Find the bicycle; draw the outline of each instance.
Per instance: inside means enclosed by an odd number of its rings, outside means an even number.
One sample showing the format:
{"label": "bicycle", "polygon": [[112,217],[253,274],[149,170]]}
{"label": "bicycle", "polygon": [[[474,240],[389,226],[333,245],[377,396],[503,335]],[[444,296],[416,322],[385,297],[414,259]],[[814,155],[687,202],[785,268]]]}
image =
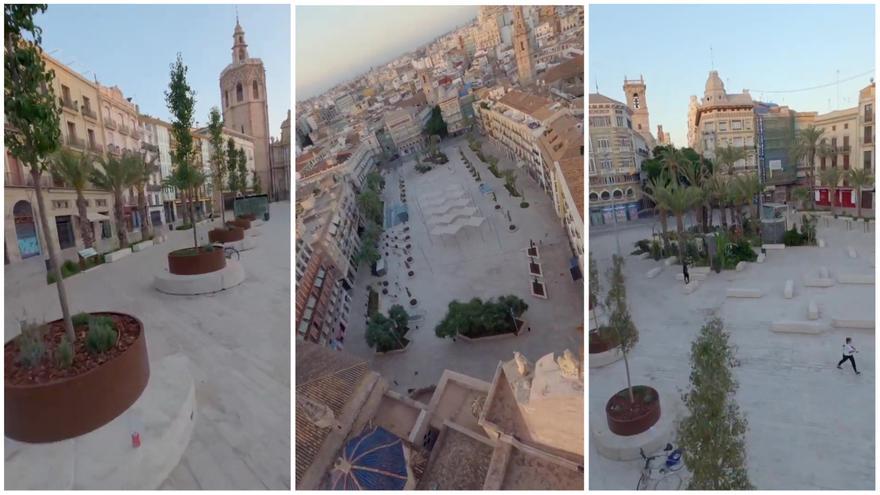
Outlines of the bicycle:
{"label": "bicycle", "polygon": [[232,247],[228,247],[223,247],[224,255],[225,259],[232,259],[234,255],[236,261],[240,260],[240,251]]}
{"label": "bicycle", "polygon": [[681,449],[674,449],[668,442],[664,450],[652,456],[646,456],[641,448],[640,453],[645,462],[636,490],[679,490],[684,482],[678,472],[683,466]]}

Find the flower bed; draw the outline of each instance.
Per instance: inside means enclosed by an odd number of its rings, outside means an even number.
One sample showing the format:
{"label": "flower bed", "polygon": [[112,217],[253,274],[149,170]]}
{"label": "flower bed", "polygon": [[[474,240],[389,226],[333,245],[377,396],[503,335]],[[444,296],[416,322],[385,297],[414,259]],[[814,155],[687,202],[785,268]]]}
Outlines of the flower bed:
{"label": "flower bed", "polygon": [[168,264],[170,273],[178,275],[195,275],[214,272],[223,269],[226,265],[226,260],[222,249],[209,246],[195,248],[189,248],[168,252]]}
{"label": "flower bed", "polygon": [[61,369],[49,358],[54,355],[65,333],[63,321],[58,320],[48,323],[43,339],[47,351],[45,356],[35,367],[25,368],[19,360],[19,336],[5,344],[5,433],[7,437],[24,442],[40,443],[58,441],[76,437],[97,429],[123,413],[140,397],[148,382],[150,371],[142,322],[135,317],[119,313],[105,312],[91,315],[111,317],[117,333],[116,342],[108,351],[93,354],[86,346],[88,329],[88,322],[75,325],[76,340],[73,344],[75,354],[69,366]]}
{"label": "flower bed", "polygon": [[624,389],[613,395],[608,401],[605,408],[607,421],[610,430],[617,435],[626,436],[632,436],[646,431],[659,420],[661,411],[659,395],[654,388],[643,385],[632,386],[635,402],[630,402],[628,389]]}

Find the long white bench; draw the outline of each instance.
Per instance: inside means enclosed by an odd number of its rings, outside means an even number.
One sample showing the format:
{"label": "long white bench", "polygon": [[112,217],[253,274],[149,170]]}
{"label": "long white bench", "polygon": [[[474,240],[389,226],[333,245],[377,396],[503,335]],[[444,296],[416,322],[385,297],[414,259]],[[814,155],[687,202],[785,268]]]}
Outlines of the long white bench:
{"label": "long white bench", "polygon": [[784,250],[786,245],[782,244],[764,244],[763,243],[762,248],[766,250]]}
{"label": "long white bench", "polygon": [[823,238],[819,238],[818,237],[817,242],[819,248],[823,248],[826,247],[826,243],[824,239]]}
{"label": "long white bench", "polygon": [[792,280],[787,280],[785,284],[784,293],[785,300],[786,299],[792,299],[794,294],[794,281]]}
{"label": "long white bench", "polygon": [[842,284],[860,284],[875,285],[875,278],[873,275],[855,274],[841,274],[837,276],[837,281]]}
{"label": "long white bench", "polygon": [[689,267],[689,270],[692,275],[695,274],[704,274],[708,275],[711,271],[711,267],[707,266],[698,266],[694,267]]}
{"label": "long white bench", "polygon": [[662,271],[664,267],[663,266],[659,266],[649,270],[646,274],[647,279],[652,279],[659,275]]}
{"label": "long white bench", "polygon": [[875,327],[875,320],[861,320],[839,319],[832,319],[831,327],[838,328],[865,329],[873,330]]}
{"label": "long white bench", "polygon": [[758,298],[762,297],[762,292],[758,289],[732,288],[728,288],[726,294],[727,298]]}
{"label": "long white bench", "polygon": [[759,263],[764,263],[765,259],[765,254],[763,253],[759,253],[757,256],[757,258],[756,262]]}
{"label": "long white bench", "polygon": [[776,321],[771,323],[770,331],[777,333],[792,333],[815,334],[821,333],[823,327],[819,322],[801,321]]}
{"label": "long white bench", "polygon": [[812,287],[825,288],[830,287],[834,285],[834,280],[830,278],[812,278],[808,277],[804,278],[803,285],[806,287]]}
{"label": "long white bench", "polygon": [[678,259],[674,256],[672,256],[670,257],[665,259],[663,263],[664,263],[664,266],[670,266],[675,263],[676,259]]}
{"label": "long white bench", "polygon": [[143,241],[133,245],[132,247],[132,251],[135,252],[139,252],[153,246],[154,244],[153,240],[146,240],[148,241]]}
{"label": "long white bench", "polygon": [[131,249],[124,249],[105,254],[104,257],[106,263],[112,263],[117,261],[132,254]]}
{"label": "long white bench", "polygon": [[817,320],[819,317],[819,310],[818,305],[815,299],[811,299],[809,303],[808,308],[808,320]]}
{"label": "long white bench", "polygon": [[746,262],[744,261],[739,261],[734,269],[738,272],[743,271],[743,270],[746,266]]}
{"label": "long white bench", "polygon": [[850,258],[857,258],[857,252],[852,246],[848,246],[847,249],[848,254]]}

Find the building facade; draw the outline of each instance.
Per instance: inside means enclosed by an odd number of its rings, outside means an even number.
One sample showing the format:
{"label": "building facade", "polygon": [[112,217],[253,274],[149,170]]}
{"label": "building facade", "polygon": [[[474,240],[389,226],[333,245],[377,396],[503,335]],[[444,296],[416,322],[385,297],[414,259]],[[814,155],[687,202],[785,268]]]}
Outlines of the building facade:
{"label": "building facade", "polygon": [[704,157],[715,160],[715,150],[720,147],[742,148],[746,154],[746,158],[734,164],[734,173],[756,172],[758,163],[756,144],[756,126],[755,103],[746,89],[740,94],[728,94],[717,71],[711,71],[707,80],[702,101],[694,110],[692,135],[694,139],[693,148]]}
{"label": "building facade", "polygon": [[532,51],[532,44],[528,26],[523,15],[522,6],[518,5],[513,7],[514,15],[514,37],[513,42],[517,68],[518,82],[520,86],[525,86],[531,84],[535,79],[535,64]]}
{"label": "building facade", "polygon": [[276,200],[290,200],[290,185],[291,177],[290,172],[291,156],[290,111],[289,109],[287,117],[281,126],[281,135],[279,139],[271,141],[272,163],[274,171],[272,175],[275,182],[273,186]]}

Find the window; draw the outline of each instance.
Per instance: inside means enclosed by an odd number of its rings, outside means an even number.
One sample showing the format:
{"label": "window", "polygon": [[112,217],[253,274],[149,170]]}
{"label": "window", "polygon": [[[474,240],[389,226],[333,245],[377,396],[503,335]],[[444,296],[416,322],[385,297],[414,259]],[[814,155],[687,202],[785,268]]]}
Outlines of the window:
{"label": "window", "polygon": [[844,128],[845,130],[848,129],[848,123],[844,123]]}
{"label": "window", "polygon": [[610,195],[608,191],[603,191],[601,194],[601,199],[604,200],[608,200],[610,199]]}
{"label": "window", "polygon": [[613,192],[613,197],[616,199],[621,199],[623,196],[623,192],[620,190],[618,189]]}
{"label": "window", "polygon": [[872,151],[868,150],[866,150],[865,152],[864,150],[863,161],[863,168],[866,170],[871,170],[872,168]]}
{"label": "window", "polygon": [[600,139],[598,139],[598,146],[600,150],[608,149],[609,147],[609,140],[604,138]]}
{"label": "window", "polygon": [[609,127],[611,124],[610,117],[606,116],[602,116],[598,117],[590,117],[589,122],[590,127]]}
{"label": "window", "polygon": [[613,166],[613,162],[609,159],[606,159],[601,161],[601,166],[603,170],[611,170]]}
{"label": "window", "polygon": [[831,140],[831,147],[834,149],[838,148],[837,147],[837,138],[835,137],[834,136]]}
{"label": "window", "polygon": [[708,122],[704,124],[704,132],[711,132],[715,130],[714,122]]}
{"label": "window", "polygon": [[848,170],[850,167],[849,158],[849,154],[844,154],[843,157],[843,168],[844,170]]}
{"label": "window", "polygon": [[98,207],[106,207],[107,205],[107,200],[105,199],[96,199],[95,201],[95,205]]}
{"label": "window", "polygon": [[240,48],[238,52],[238,55],[239,61],[244,61],[245,59],[245,50],[242,48]]}
{"label": "window", "polygon": [[58,237],[59,245],[61,249],[67,249],[75,246],[75,240],[71,217],[68,215],[56,217],[56,226]]}
{"label": "window", "polygon": [[243,88],[241,83],[237,83],[236,88],[236,94],[237,102],[241,102],[243,99]]}
{"label": "window", "polygon": [[259,88],[258,83],[257,81],[253,81],[252,87],[253,97],[255,99],[259,99]]}
{"label": "window", "polygon": [[229,99],[229,94],[228,90],[225,90],[224,93],[224,102],[226,107],[229,107],[230,104]]}
{"label": "window", "polygon": [[732,143],[734,147],[738,147],[739,148],[743,147],[744,142],[742,137],[734,137]]}
{"label": "window", "polygon": [[70,90],[67,86],[63,85],[61,86],[62,90],[62,96],[64,101],[69,103],[71,99]]}
{"label": "window", "polygon": [[638,93],[634,93],[633,96],[633,104],[635,109],[639,109],[640,107],[640,101]]}
{"label": "window", "polygon": [[866,104],[864,108],[864,120],[866,123],[874,121],[873,120],[873,104]]}
{"label": "window", "polygon": [[616,118],[618,128],[619,127],[624,127],[625,125],[625,120],[623,116],[618,115]]}
{"label": "window", "polygon": [[592,192],[589,196],[589,201],[593,202],[598,201],[599,198],[597,193]]}
{"label": "window", "polygon": [[873,130],[872,126],[865,126],[864,129],[864,144],[871,144],[873,141]]}
{"label": "window", "polygon": [[[849,146],[849,136],[844,136],[843,139],[843,146],[844,148],[848,148]],[[848,151],[849,150],[844,150],[844,153],[847,153]]]}
{"label": "window", "polygon": [[731,122],[731,129],[734,130],[742,130],[742,121],[740,120],[734,120],[732,121]]}
{"label": "window", "polygon": [[728,130],[727,123],[726,121],[722,121],[718,122],[718,130],[722,132],[726,131]]}
{"label": "window", "polygon": [[85,111],[90,112],[91,112],[90,99],[87,97],[83,97],[83,107]]}
{"label": "window", "polygon": [[52,204],[53,209],[65,209],[69,208],[69,202],[66,200],[54,200],[53,199]]}
{"label": "window", "polygon": [[[101,220],[101,239],[108,239],[112,237],[112,233],[110,221],[105,221]],[[103,212],[105,215],[109,212]]]}
{"label": "window", "polygon": [[93,129],[88,129],[87,132],[88,134],[89,146],[91,149],[95,149],[96,145],[95,134]]}
{"label": "window", "polygon": [[834,125],[832,125],[832,131],[836,131],[836,126]]}

